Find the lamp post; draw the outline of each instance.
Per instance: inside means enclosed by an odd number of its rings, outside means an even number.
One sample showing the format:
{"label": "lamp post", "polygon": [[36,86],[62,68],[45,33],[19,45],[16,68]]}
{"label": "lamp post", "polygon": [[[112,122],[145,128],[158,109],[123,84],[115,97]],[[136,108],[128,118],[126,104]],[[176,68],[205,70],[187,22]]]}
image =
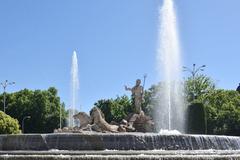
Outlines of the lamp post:
{"label": "lamp post", "polygon": [[24,133],[24,123],[25,119],[30,119],[32,117],[30,116],[25,116],[22,121],[22,133]]}
{"label": "lamp post", "polygon": [[62,123],[61,120],[62,119],[61,115],[62,117],[61,112],[61,104],[59,108],[60,112],[59,110],[60,114],[60,130],[62,127]]}
{"label": "lamp post", "polygon": [[3,92],[4,90],[3,95],[4,96],[3,98],[4,110],[4,114],[6,110],[6,89],[8,85],[13,85],[16,83],[14,82],[8,82],[8,80],[5,80],[5,82],[2,82],[1,85],[3,88]]}
{"label": "lamp post", "polygon": [[196,74],[200,71],[204,71],[204,69],[206,66],[207,65],[203,65],[199,67],[196,67],[196,64],[193,64],[193,68],[191,69],[187,67],[183,66],[183,71],[185,71],[189,72],[192,76],[193,79],[195,79]]}

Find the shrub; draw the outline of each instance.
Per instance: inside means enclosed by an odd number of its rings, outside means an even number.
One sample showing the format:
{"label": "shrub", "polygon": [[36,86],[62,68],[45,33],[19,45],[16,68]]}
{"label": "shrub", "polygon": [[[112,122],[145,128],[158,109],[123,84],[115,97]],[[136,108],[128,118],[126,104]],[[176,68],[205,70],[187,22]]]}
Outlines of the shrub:
{"label": "shrub", "polygon": [[17,120],[13,118],[1,111],[0,112],[0,134],[16,134],[20,133],[18,120]]}
{"label": "shrub", "polygon": [[193,134],[204,134],[206,129],[206,126],[205,113],[203,104],[199,103],[195,103],[191,104],[188,108],[188,133]]}

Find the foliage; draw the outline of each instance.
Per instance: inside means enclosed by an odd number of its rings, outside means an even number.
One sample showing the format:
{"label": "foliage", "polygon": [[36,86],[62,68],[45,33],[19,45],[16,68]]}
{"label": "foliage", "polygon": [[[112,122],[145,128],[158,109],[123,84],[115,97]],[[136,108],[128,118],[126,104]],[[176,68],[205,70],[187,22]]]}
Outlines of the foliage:
{"label": "foliage", "polygon": [[[61,109],[62,119],[62,123],[64,123],[64,118],[66,117],[66,113],[64,108],[64,104],[60,104],[60,99],[57,95],[57,90],[53,87],[51,87],[47,90],[36,90],[34,91],[26,89],[11,94],[7,94],[7,106],[6,113],[15,118],[21,123],[22,123],[23,118],[26,116],[31,116],[31,118],[30,119],[26,119],[24,123],[24,129],[25,133],[48,133],[53,132],[54,129],[59,127],[60,111],[60,107]],[[3,98],[1,94],[0,99],[2,99]],[[0,106],[2,109],[3,107],[4,106]]]}
{"label": "foliage", "polygon": [[13,118],[1,111],[0,112],[0,134],[16,134],[20,133],[18,120],[17,120]]}
{"label": "foliage", "polygon": [[215,85],[211,78],[206,76],[206,75],[201,74],[193,77],[188,77],[186,81],[185,82],[185,87],[186,97],[188,101],[190,103],[202,95],[211,91],[215,89]]}
{"label": "foliage", "polygon": [[120,96],[122,97],[118,97],[115,99],[100,100],[94,104],[96,107],[100,108],[103,113],[105,116],[105,120],[109,123],[112,121],[119,122],[123,119],[130,113],[133,111],[131,100],[126,96]]}
{"label": "foliage", "polygon": [[198,101],[203,103],[205,107],[206,112],[207,124],[207,134],[212,134],[235,135],[240,136],[240,95],[237,91],[225,90],[214,90],[212,91],[207,93],[198,98],[197,102]]}
{"label": "foliage", "polygon": [[197,75],[194,77],[189,77],[185,82],[185,87],[186,95],[188,102],[193,103],[201,103],[204,105],[207,127],[207,134],[211,134],[232,135],[240,135],[240,95],[237,91],[223,90],[215,89],[215,85],[211,79],[211,78],[204,75]]}
{"label": "foliage", "polygon": [[206,109],[208,114],[207,116],[208,122],[208,132],[210,133],[219,134],[236,135],[240,135],[240,95],[235,91],[231,91],[217,90],[215,91],[210,93],[203,98],[204,104],[206,105]]}

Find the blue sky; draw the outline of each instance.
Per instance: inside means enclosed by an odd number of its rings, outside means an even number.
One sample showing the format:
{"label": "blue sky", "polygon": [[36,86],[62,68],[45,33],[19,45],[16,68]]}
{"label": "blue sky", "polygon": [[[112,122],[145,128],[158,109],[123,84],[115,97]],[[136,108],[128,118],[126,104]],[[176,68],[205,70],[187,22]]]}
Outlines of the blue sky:
{"label": "blue sky", "polygon": [[[70,80],[71,58],[73,50],[78,52],[80,83],[79,103],[84,111],[88,111],[97,100],[104,98],[113,98],[118,95],[129,94],[123,89],[124,84],[134,85],[135,79],[142,78],[144,72],[148,74],[146,85],[147,88],[158,81],[156,70],[156,58],[158,22],[158,9],[163,0],[70,0],[66,1],[52,0],[41,0],[36,1],[28,0],[1,0],[0,6],[0,81],[8,80],[17,82],[15,86],[8,87],[8,92],[14,92],[25,88],[34,89],[46,89],[51,86],[57,87],[62,101],[68,106],[70,102]],[[213,78],[218,88],[235,89],[240,81],[239,67],[240,51],[240,0],[175,0],[179,24],[179,28],[184,65],[190,67],[193,63],[207,65],[205,73]]]}

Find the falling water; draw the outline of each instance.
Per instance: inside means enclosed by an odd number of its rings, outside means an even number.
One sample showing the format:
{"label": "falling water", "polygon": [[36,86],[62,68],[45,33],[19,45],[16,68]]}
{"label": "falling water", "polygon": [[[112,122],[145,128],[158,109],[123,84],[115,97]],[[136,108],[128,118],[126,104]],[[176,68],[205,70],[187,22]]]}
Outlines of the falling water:
{"label": "falling water", "polygon": [[160,21],[159,30],[159,43],[157,53],[157,64],[159,75],[162,76],[163,80],[160,86],[159,91],[159,100],[156,118],[158,123],[156,128],[159,130],[163,129],[170,130],[178,130],[184,133],[184,111],[182,86],[180,82],[181,72],[181,65],[180,48],[178,35],[177,24],[177,20],[175,12],[173,0],[164,0],[162,6],[159,11],[159,23]]}
{"label": "falling water", "polygon": [[77,108],[76,109],[77,103],[78,91],[79,87],[78,70],[78,64],[77,55],[76,51],[74,51],[72,57],[71,75],[71,106],[69,110],[68,125],[68,127],[73,127],[75,126],[75,122],[73,118],[73,115],[76,114]]}

